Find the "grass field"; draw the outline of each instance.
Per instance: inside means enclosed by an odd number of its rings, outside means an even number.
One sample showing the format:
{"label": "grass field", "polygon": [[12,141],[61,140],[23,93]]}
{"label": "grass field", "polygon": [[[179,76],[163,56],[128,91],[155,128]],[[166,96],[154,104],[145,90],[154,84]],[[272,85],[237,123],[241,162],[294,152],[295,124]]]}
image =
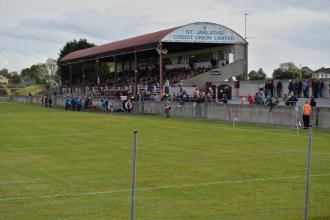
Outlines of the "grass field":
{"label": "grass field", "polygon": [[[298,137],[296,131],[288,128],[246,124],[238,124],[234,129],[231,123],[212,121],[175,118],[166,119],[160,116],[146,116],[81,112],[66,112],[61,109],[47,109],[40,106],[14,103],[0,103],[0,219],[129,219],[132,160],[132,130],[138,130],[137,182],[136,203],[136,219],[185,219],[189,220],[214,219],[303,219],[305,190],[306,154],[308,140],[306,131],[302,131]],[[322,220],[330,219],[330,131],[313,130],[313,145],[311,185],[309,219]]]}

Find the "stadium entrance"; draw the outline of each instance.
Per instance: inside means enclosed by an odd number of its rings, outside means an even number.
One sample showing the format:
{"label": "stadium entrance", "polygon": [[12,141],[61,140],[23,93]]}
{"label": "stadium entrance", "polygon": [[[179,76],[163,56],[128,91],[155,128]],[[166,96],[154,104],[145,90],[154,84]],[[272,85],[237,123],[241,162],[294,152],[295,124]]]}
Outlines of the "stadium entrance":
{"label": "stadium entrance", "polygon": [[[242,75],[247,76],[248,50],[248,44],[246,40],[234,31],[222,25],[208,22],[198,22],[135,37],[83,50],[76,51],[65,56],[62,60],[62,65],[77,65],[89,62],[96,62],[95,74],[97,79],[93,82],[89,82],[89,86],[87,89],[86,84],[78,86],[73,84],[71,68],[69,68],[68,78],[69,84],[68,88],[70,92],[75,92],[90,91],[94,93],[113,94],[119,91],[123,92],[136,94],[141,93],[158,94],[162,95],[164,91],[164,83],[167,79],[171,87],[197,87],[200,89],[205,89],[206,82],[221,82],[238,75]],[[102,78],[100,77],[98,65],[103,62],[112,63],[114,67],[112,73]],[[84,76],[82,72],[81,77]]]}

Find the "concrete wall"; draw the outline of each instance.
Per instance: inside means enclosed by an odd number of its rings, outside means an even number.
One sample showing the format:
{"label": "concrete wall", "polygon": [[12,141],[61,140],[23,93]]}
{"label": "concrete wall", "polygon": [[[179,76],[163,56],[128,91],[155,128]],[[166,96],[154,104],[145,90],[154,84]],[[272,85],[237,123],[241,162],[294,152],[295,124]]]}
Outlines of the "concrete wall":
{"label": "concrete wall", "polygon": [[[170,114],[173,117],[185,117],[192,118],[209,119],[227,121],[233,121],[234,117],[237,116],[239,122],[280,125],[295,126],[297,116],[299,116],[301,121],[302,111],[303,111],[302,106],[295,107],[289,106],[276,106],[271,113],[267,106],[259,105],[220,104],[218,103],[200,103],[188,102],[181,105],[177,102],[173,102]],[[147,114],[164,115],[164,102],[157,102],[147,101],[145,102],[134,102],[132,114]],[[318,107],[317,109],[313,109],[312,121],[313,125],[330,130],[330,108]],[[24,103],[41,103],[40,97],[12,96],[10,100]],[[52,97],[54,105],[61,106],[65,105],[65,97]],[[118,100],[111,100],[116,106],[118,108],[122,109],[122,101]],[[97,100],[92,100],[96,103],[100,102]]]}
{"label": "concrete wall", "polygon": [[[195,86],[198,88],[205,88],[206,82],[210,82],[220,84],[226,84],[225,80],[234,76],[240,75],[244,73],[246,61],[242,59],[238,60],[236,60],[232,63],[222,67],[203,73],[191,78],[184,80],[183,83],[184,86]],[[213,71],[218,71],[219,74],[215,75]]]}

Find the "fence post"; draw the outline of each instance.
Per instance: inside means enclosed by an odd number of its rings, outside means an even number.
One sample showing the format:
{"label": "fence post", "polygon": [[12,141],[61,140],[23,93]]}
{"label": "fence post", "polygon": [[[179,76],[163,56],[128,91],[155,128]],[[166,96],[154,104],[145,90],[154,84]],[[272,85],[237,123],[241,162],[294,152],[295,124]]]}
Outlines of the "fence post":
{"label": "fence post", "polygon": [[306,186],[305,203],[304,216],[304,220],[307,220],[308,218],[308,213],[309,197],[309,193],[310,177],[311,161],[311,157],[312,139],[312,128],[313,127],[309,126],[309,133],[307,157],[307,162],[306,179]]}
{"label": "fence post", "polygon": [[134,131],[133,134],[134,139],[133,142],[133,162],[132,183],[131,201],[131,220],[134,220],[135,206],[135,193],[136,175],[136,163],[137,145],[137,131]]}

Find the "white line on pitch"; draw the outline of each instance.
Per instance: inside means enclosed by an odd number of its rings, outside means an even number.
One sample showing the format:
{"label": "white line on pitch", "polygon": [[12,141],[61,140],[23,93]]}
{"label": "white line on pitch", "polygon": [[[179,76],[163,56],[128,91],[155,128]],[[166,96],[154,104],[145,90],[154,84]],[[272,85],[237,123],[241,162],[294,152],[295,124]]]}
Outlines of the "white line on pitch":
{"label": "white line on pitch", "polygon": [[[135,189],[138,191],[148,191],[165,189],[180,188],[187,188],[205,186],[225,184],[236,184],[250,182],[267,181],[276,180],[293,179],[302,178],[306,176],[296,175],[292,175],[294,176],[271,177],[260,178],[248,179],[237,180],[223,181],[210,182],[202,183],[197,183],[178,185],[167,185],[151,187],[139,188]],[[73,193],[69,194],[62,194],[48,195],[36,196],[14,197],[0,197],[0,201],[25,200],[42,199],[48,199],[68,197],[88,196],[95,195],[100,195],[118,193],[126,192],[130,192],[132,190],[130,189],[120,189],[118,190],[103,191],[93,192]],[[326,174],[316,174],[310,176],[312,177],[317,177],[330,176],[330,173]]]}

